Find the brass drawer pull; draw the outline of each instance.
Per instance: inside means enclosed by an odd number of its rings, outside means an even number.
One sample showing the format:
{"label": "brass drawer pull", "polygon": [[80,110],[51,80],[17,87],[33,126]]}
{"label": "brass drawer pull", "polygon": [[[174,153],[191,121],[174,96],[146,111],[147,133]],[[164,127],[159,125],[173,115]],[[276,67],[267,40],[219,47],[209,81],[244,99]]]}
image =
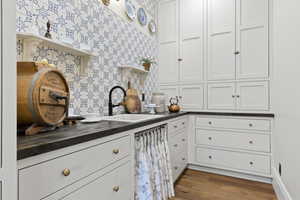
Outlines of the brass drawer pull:
{"label": "brass drawer pull", "polygon": [[120,150],[119,152],[119,149],[114,149],[113,152],[115,154],[119,154]]}
{"label": "brass drawer pull", "polygon": [[68,170],[67,168],[63,170],[63,175],[67,177],[68,176],[69,176],[71,172],[69,168]]}
{"label": "brass drawer pull", "polygon": [[115,186],[114,188],[113,186],[113,191],[116,192],[117,192],[121,189],[120,188],[119,186]]}

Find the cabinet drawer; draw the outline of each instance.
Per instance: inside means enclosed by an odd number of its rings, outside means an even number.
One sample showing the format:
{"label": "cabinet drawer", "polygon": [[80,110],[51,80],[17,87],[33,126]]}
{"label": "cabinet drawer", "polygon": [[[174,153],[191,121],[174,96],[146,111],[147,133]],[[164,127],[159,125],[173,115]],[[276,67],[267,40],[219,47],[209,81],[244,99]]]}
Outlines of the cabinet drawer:
{"label": "cabinet drawer", "polygon": [[197,117],[196,120],[196,126],[200,128],[210,127],[211,128],[218,128],[237,129],[249,130],[264,131],[270,131],[271,125],[271,124],[270,120],[250,119],[240,119],[220,118],[213,118]]}
{"label": "cabinet drawer", "polygon": [[175,137],[171,138],[169,142],[170,150],[171,157],[172,159],[177,157],[180,153],[187,151],[187,136],[184,131],[179,134],[178,133]]}
{"label": "cabinet drawer", "polygon": [[231,148],[242,149],[246,150],[255,151],[270,152],[270,135],[258,134],[249,133],[237,132],[222,131],[208,130],[197,129],[196,132],[196,144],[201,145],[208,145],[222,147]]}
{"label": "cabinet drawer", "polygon": [[130,171],[131,171],[130,166],[131,166],[129,161],[128,163],[114,170],[95,180],[76,191],[61,199],[64,200],[97,200],[101,199],[110,200],[131,200],[131,185],[130,180],[131,182]]}
{"label": "cabinet drawer", "polygon": [[[61,189],[66,186],[71,184],[94,172],[107,166],[123,158],[127,157],[130,153],[130,137],[127,136],[122,138],[102,144],[80,151],[51,160],[42,163],[25,169],[19,170],[19,188],[20,200],[38,200]],[[67,174],[68,170],[71,171],[69,175]],[[62,174],[65,170],[66,174]]]}
{"label": "cabinet drawer", "polygon": [[187,160],[188,154],[187,156],[187,151],[188,150],[184,151],[177,155],[177,157],[171,162],[173,178],[173,181],[176,181],[183,171],[187,166]]}
{"label": "cabinet drawer", "polygon": [[186,128],[187,126],[186,127],[187,122],[187,118],[181,118],[181,119],[174,121],[170,122],[168,125],[168,129],[170,133],[172,133]]}
{"label": "cabinet drawer", "polygon": [[196,148],[196,162],[200,164],[205,165],[223,168],[227,168],[233,170],[242,170],[244,171],[257,173],[266,175],[270,175],[270,158],[269,156],[249,154],[245,153],[241,153],[228,151],[210,149],[200,148]]}

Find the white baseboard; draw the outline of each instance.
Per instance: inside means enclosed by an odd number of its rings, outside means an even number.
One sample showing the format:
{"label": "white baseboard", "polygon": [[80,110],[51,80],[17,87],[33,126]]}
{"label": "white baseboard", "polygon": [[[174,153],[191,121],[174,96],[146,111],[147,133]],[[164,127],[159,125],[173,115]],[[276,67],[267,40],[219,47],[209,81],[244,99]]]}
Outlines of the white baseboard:
{"label": "white baseboard", "polygon": [[273,170],[273,187],[277,196],[278,200],[292,200],[292,199],[279,174],[276,169],[276,168],[271,169]]}
{"label": "white baseboard", "polygon": [[194,165],[190,164],[189,166],[188,164],[188,169],[192,169],[195,170],[200,171],[217,174],[227,176],[244,179],[261,182],[266,183],[272,184],[272,178],[257,176],[258,175],[253,175],[237,172],[235,172],[227,170],[219,169],[208,167],[201,166],[197,165]]}

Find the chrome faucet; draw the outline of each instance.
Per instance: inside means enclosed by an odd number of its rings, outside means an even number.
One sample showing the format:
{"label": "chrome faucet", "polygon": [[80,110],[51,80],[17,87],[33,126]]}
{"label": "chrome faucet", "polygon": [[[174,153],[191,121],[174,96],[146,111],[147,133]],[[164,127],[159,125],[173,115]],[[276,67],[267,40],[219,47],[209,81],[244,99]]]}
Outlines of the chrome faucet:
{"label": "chrome faucet", "polygon": [[[112,116],[113,114],[113,108],[116,107],[123,105],[124,107],[124,101],[126,96],[126,92],[125,89],[120,86],[116,86],[112,88],[109,93],[109,104],[108,102],[109,110],[109,116]],[[123,101],[118,104],[114,105],[112,102],[112,94],[115,89],[121,89],[123,92]]]}

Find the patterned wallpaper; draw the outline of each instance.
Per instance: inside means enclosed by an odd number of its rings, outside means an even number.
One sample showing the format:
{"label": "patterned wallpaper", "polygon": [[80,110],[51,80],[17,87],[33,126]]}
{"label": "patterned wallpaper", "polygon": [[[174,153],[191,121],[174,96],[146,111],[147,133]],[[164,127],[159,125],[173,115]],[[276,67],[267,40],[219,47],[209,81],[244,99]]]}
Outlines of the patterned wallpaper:
{"label": "patterned wallpaper", "polygon": [[[147,35],[141,32],[131,23],[122,19],[110,10],[105,7],[99,0],[17,0],[17,21],[16,28],[18,32],[37,32],[41,35],[44,35],[46,28],[46,23],[49,19],[52,23],[52,37],[59,40],[66,39],[72,40],[74,46],[89,45],[93,51],[98,56],[92,59],[88,68],[88,74],[84,75],[79,75],[80,57],[69,54],[47,46],[39,46],[35,52],[32,59],[36,61],[44,58],[48,59],[50,63],[54,63],[66,76],[71,92],[70,108],[71,112],[75,114],[94,113],[107,114],[108,94],[111,87],[115,85],[121,85],[127,88],[126,81],[122,81],[122,72],[116,67],[122,64],[138,64],[140,57],[149,56],[157,58],[158,50],[158,45],[156,36]],[[132,83],[133,87],[146,94],[146,101],[149,102],[152,92],[156,91],[158,87],[157,74],[157,66],[153,66],[150,73],[146,76],[141,77],[137,74],[132,73],[128,75]],[[136,0],[140,5],[146,8],[147,12],[153,16],[155,15],[155,9],[157,0]],[[114,100],[121,100],[121,91],[116,92],[114,96]],[[18,41],[18,54],[22,54],[22,42]],[[143,84],[139,79],[145,79]]]}

